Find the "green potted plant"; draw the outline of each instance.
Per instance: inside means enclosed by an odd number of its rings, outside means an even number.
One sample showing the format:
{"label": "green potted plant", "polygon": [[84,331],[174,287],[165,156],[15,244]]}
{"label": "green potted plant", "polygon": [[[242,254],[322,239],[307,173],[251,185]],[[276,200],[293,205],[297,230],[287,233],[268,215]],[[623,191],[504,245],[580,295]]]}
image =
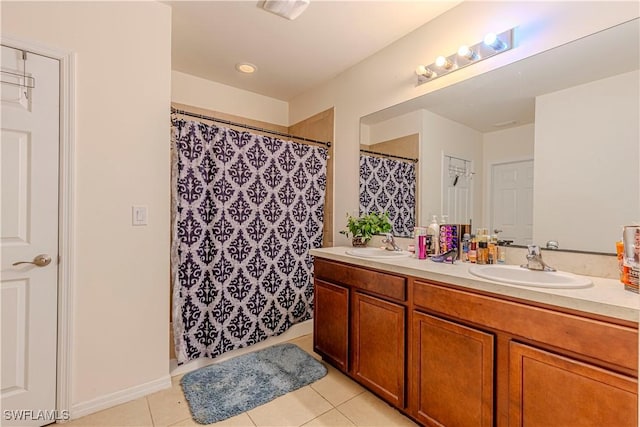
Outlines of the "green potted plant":
{"label": "green potted plant", "polygon": [[347,228],[339,232],[347,237],[352,236],[352,246],[366,246],[373,235],[390,232],[393,229],[387,213],[378,214],[378,213],[373,212],[368,214],[357,217],[347,214]]}

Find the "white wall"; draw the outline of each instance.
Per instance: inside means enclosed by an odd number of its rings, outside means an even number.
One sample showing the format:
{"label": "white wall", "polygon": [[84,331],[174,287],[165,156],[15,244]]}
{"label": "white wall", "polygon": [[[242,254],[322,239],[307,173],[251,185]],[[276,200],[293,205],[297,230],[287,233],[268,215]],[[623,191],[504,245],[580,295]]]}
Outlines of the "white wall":
{"label": "white wall", "polygon": [[[637,190],[640,179],[638,160],[640,156],[639,107],[640,73],[636,71],[537,97],[536,102],[536,122],[534,180],[534,242],[558,241],[562,247],[578,247],[595,252],[613,252],[616,241],[621,239],[621,227],[639,221],[640,203]],[[575,212],[575,205],[591,207],[587,210]]]}
{"label": "white wall", "polygon": [[[77,53],[75,141],[76,259],[71,261],[76,273],[72,344],[72,415],[109,405],[114,396],[123,396],[132,390],[143,390],[151,383],[157,385],[168,381],[169,261],[169,116],[171,73],[171,11],[168,5],[155,2],[2,2],[2,34]],[[146,205],[149,210],[149,226],[131,227],[131,207],[135,204]]]}
{"label": "white wall", "polygon": [[481,203],[474,203],[473,200],[482,200],[482,180],[479,178],[483,176],[482,161],[482,134],[475,130],[426,110],[422,110],[423,116],[423,127],[421,132],[420,181],[421,197],[420,223],[426,226],[430,221],[432,215],[438,215],[438,219],[442,213],[443,171],[450,165],[443,163],[444,156],[447,155],[471,161],[473,170],[476,174],[472,180],[473,225],[480,226],[479,219],[482,215]]}
{"label": "white wall", "polygon": [[497,164],[517,161],[530,160],[534,159],[534,145],[535,125],[532,123],[524,125],[483,134],[483,169],[485,172],[482,178],[484,199],[483,208],[483,216],[482,223],[488,227],[490,221],[491,179],[492,166]]}
{"label": "white wall", "polygon": [[[334,191],[336,217],[357,209],[358,199],[358,164],[359,120],[363,116],[422,95],[440,88],[590,34],[639,16],[636,2],[478,2],[465,2],[426,24],[415,31],[346,71],[327,83],[297,97],[290,102],[290,122],[295,122],[331,107],[335,107],[335,182],[340,184]],[[517,26],[518,41],[515,49],[447,75],[431,82],[417,86],[414,71],[418,64],[431,62],[437,55],[454,53],[460,44],[471,44],[481,40],[484,34],[490,31],[498,32]],[[345,225],[336,220],[334,227],[334,243],[349,244],[347,240],[337,232]]]}
{"label": "white wall", "polygon": [[289,126],[288,117],[289,107],[287,102],[268,97],[197,77],[174,70],[172,74],[171,85],[171,100],[175,102],[261,121],[284,126]]}

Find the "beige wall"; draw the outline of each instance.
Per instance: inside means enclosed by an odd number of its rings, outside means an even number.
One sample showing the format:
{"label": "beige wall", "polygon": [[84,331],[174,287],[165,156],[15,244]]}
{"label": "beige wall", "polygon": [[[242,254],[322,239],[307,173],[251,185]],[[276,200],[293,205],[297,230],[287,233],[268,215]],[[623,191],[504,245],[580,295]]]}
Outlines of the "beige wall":
{"label": "beige wall", "polygon": [[[363,116],[462,80],[584,36],[638,16],[637,2],[478,2],[463,3],[322,85],[290,101],[290,123],[335,106],[335,182],[340,184],[335,193],[335,211],[338,215],[358,209],[358,165],[359,120]],[[415,67],[419,64],[430,63],[437,55],[454,53],[460,44],[478,42],[489,30],[498,32],[518,26],[518,45],[515,49],[416,87]],[[344,224],[336,221],[334,229],[335,244],[349,244],[347,240],[337,233]]]}
{"label": "beige wall", "polygon": [[[75,270],[72,347],[72,414],[95,410],[133,391],[143,391],[150,383],[159,384],[168,379],[168,300],[167,283],[169,272],[169,116],[171,72],[171,12],[169,6],[155,2],[70,2],[66,3],[2,2],[2,33],[15,38],[76,53],[75,180],[75,255],[72,266]],[[145,227],[131,227],[131,208],[133,204],[147,205],[149,225]]]}
{"label": "beige wall", "polygon": [[289,107],[287,102],[268,97],[183,73],[173,70],[172,74],[171,87],[171,96],[173,102],[225,113],[246,118],[288,127],[289,123],[288,118]]}

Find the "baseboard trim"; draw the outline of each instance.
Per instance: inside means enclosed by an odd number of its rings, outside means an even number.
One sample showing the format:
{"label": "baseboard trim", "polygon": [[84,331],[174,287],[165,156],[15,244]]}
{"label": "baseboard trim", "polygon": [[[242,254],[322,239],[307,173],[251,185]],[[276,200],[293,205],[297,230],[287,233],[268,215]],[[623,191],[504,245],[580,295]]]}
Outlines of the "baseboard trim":
{"label": "baseboard trim", "polygon": [[71,419],[79,418],[96,412],[105,409],[133,400],[164,389],[170,388],[172,384],[170,375],[166,375],[156,380],[106,395],[84,402],[72,405],[70,412]]}
{"label": "baseboard trim", "polygon": [[170,376],[181,375],[212,364],[221,362],[237,356],[262,349],[306,335],[313,333],[313,318],[309,320],[296,324],[280,335],[268,338],[264,341],[255,344],[249,347],[230,351],[214,359],[204,358],[198,359],[183,365],[178,365],[176,359],[170,359]]}

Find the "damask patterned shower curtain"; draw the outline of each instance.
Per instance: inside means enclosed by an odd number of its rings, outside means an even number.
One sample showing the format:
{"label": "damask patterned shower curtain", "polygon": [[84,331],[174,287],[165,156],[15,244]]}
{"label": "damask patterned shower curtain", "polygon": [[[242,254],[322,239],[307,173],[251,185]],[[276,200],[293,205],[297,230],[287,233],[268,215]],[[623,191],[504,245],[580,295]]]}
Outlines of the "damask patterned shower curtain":
{"label": "damask patterned shower curtain", "polygon": [[197,122],[174,119],[172,137],[173,232],[172,239],[173,319],[176,353],[179,364],[201,357],[215,357],[227,351],[248,346],[283,332],[292,325],[311,318],[313,305],[312,260],[308,249],[322,246],[323,214],[325,196],[327,149]]}
{"label": "damask patterned shower curtain", "polygon": [[387,212],[392,224],[392,231],[395,236],[409,237],[415,225],[415,202],[416,182],[415,163],[360,154],[359,194],[360,204],[359,210],[362,215],[374,212],[379,213]]}

